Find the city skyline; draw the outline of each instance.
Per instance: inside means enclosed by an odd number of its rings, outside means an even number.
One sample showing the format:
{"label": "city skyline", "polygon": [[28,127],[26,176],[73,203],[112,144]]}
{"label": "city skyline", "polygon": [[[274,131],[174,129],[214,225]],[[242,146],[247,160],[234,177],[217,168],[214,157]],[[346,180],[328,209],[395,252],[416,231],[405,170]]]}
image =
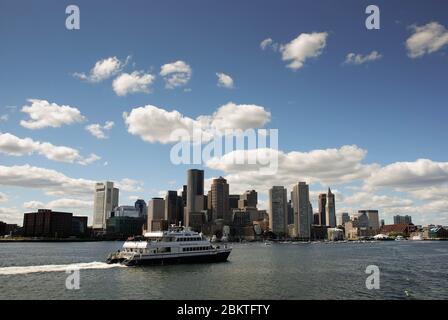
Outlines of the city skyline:
{"label": "city skyline", "polygon": [[[120,190],[120,206],[139,200],[166,196],[166,190],[182,191],[186,170],[193,167],[206,171],[203,190],[210,190],[213,179],[224,178],[230,188],[221,194],[239,194],[253,189],[258,192],[258,208],[267,210],[269,188],[282,185],[290,192],[299,181],[307,182],[312,208],[319,208],[318,195],[331,188],[336,198],[336,214],[367,209],[379,210],[380,218],[391,222],[394,215],[410,215],[415,224],[448,224],[448,168],[446,144],[448,137],[446,126],[448,93],[444,89],[447,68],[446,3],[407,3],[408,10],[403,11],[398,3],[377,2],[381,13],[381,30],[367,30],[364,25],[366,1],[352,1],[351,5],[284,2],[285,8],[266,2],[256,10],[248,3],[223,4],[213,0],[209,4],[160,2],[145,4],[138,2],[124,10],[124,4],[108,3],[107,16],[101,4],[79,1],[82,29],[74,31],[65,30],[65,2],[49,5],[48,3],[6,2],[0,13],[0,38],[9,50],[2,52],[0,86],[7,89],[0,92],[0,221],[21,224],[24,212],[46,207],[88,216],[93,221],[94,203],[92,195],[96,181],[113,181]],[[205,120],[207,128],[273,128],[279,130],[279,166],[277,174],[268,176],[218,160],[200,165],[175,165],[170,162],[170,151],[174,143],[168,135],[174,129]],[[174,5],[183,10],[171,15],[160,15]],[[309,54],[304,56],[293,48],[307,45]],[[222,25],[225,17],[232,17],[233,26]],[[308,36],[316,41],[317,47],[303,42]],[[31,9],[12,17],[23,5]],[[418,43],[416,36],[429,35],[427,40]],[[205,8],[209,10],[207,17],[196,14]],[[117,22],[129,17],[126,24]],[[184,26],[181,31],[171,25]]]}

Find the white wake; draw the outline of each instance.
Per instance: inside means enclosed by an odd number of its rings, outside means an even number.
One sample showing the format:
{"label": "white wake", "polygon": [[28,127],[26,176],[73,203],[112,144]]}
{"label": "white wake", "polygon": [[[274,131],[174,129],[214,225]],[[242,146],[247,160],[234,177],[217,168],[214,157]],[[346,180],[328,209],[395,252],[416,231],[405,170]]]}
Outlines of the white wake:
{"label": "white wake", "polygon": [[107,269],[121,267],[127,267],[120,264],[109,264],[102,262],[91,262],[87,263],[79,263],[59,265],[46,265],[26,266],[22,266],[0,267],[0,275],[16,275],[33,273],[56,272],[65,272],[68,270],[72,271],[73,270],[103,269]]}

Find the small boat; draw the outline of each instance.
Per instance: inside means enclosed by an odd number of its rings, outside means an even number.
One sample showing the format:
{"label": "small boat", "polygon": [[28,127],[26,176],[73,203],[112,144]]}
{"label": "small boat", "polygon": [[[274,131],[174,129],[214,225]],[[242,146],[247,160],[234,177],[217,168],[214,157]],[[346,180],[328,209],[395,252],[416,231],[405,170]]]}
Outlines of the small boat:
{"label": "small boat", "polygon": [[225,262],[233,249],[226,245],[214,245],[197,232],[186,230],[182,227],[177,227],[167,231],[153,232],[149,232],[142,236],[132,238],[127,240],[123,245],[122,249],[110,254],[106,261],[108,264],[119,263],[127,266],[144,265],[158,265],[184,263],[221,262]]}
{"label": "small boat", "polygon": [[406,240],[404,237],[399,235],[400,236],[396,236],[395,241],[401,241]]}

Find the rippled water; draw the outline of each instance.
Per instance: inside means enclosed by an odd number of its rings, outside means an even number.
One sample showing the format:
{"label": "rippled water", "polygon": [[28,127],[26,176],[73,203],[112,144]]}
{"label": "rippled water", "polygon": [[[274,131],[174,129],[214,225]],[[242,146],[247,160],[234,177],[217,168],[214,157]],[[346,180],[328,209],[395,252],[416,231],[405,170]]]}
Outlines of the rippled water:
{"label": "rippled water", "polygon": [[[108,253],[121,247],[121,242],[71,243],[0,243],[0,299],[373,299],[448,299],[448,242],[404,241],[399,242],[308,244],[274,244],[266,247],[263,243],[233,244],[234,248],[227,263],[141,267],[119,267],[103,264]],[[367,275],[364,271],[368,265],[378,265],[380,273],[380,290],[368,290],[365,285]],[[80,290],[66,290],[65,283],[67,276],[65,269],[73,263],[80,271]]]}

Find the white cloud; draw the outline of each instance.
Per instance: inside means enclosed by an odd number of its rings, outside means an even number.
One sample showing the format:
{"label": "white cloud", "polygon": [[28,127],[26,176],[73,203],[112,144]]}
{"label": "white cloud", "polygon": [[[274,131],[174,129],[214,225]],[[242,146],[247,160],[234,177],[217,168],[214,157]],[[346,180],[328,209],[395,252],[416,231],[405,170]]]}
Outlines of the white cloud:
{"label": "white cloud", "polygon": [[323,32],[319,33],[315,32],[313,33],[303,33],[301,34],[290,42],[280,47],[280,50],[282,54],[282,59],[285,61],[290,61],[287,67],[293,70],[297,70],[303,67],[306,60],[310,58],[315,58],[321,55],[322,52],[326,45],[326,40],[329,33]]}
{"label": "white cloud", "polygon": [[271,112],[266,111],[264,107],[251,104],[244,104],[238,105],[232,102],[230,102],[218,108],[219,109],[211,116],[211,127],[218,130],[233,129],[240,129],[245,130],[251,128],[260,128],[270,121],[271,117]]}
{"label": "white cloud", "polygon": [[27,114],[31,118],[28,120],[23,120],[19,123],[24,127],[30,129],[40,129],[48,127],[58,128],[64,125],[68,125],[84,121],[86,119],[77,108],[66,105],[59,105],[55,103],[50,103],[46,100],[32,99],[27,99],[32,105],[26,105],[22,107],[21,111]]}
{"label": "white cloud", "polygon": [[357,65],[372,61],[378,60],[382,58],[382,55],[380,54],[376,51],[372,51],[372,52],[366,55],[351,53],[349,53],[346,57],[345,64],[353,64]]}
{"label": "white cloud", "polygon": [[222,73],[216,73],[216,74],[218,78],[218,86],[221,87],[228,88],[232,88],[234,87],[234,83],[233,79],[229,75]]}
{"label": "white cloud", "polygon": [[87,211],[91,212],[93,209],[93,200],[86,200],[66,198],[62,198],[45,203],[38,201],[29,201],[24,203],[23,206],[26,209],[34,210],[41,209],[67,209],[71,211],[75,209],[90,209]]}
{"label": "white cloud", "polygon": [[[343,146],[338,149],[331,149],[315,150],[308,152],[301,152],[293,151],[288,153],[271,149],[237,150],[229,153],[219,158],[213,158],[206,164],[209,168],[222,171],[226,174],[225,178],[228,180],[233,192],[241,192],[249,187],[265,192],[274,185],[283,185],[289,188],[299,181],[305,181],[309,183],[320,183],[324,185],[329,185],[346,183],[364,179],[380,167],[376,164],[363,164],[367,151],[355,146]],[[236,163],[235,157],[242,157],[247,160],[250,157],[258,159],[258,163],[267,163],[271,156],[278,159],[278,171],[274,174],[270,173],[266,174],[259,170],[263,165],[256,164],[250,165],[246,160],[244,165]]]}
{"label": "white cloud", "polygon": [[118,96],[125,96],[130,93],[147,93],[151,92],[151,84],[155,81],[155,76],[151,74],[140,71],[135,71],[130,74],[128,73],[122,73],[114,80],[112,85],[115,92]]}
{"label": "white cloud", "polygon": [[9,116],[8,114],[4,114],[0,116],[0,122],[7,122],[9,120]]}
{"label": "white cloud", "polygon": [[9,223],[22,224],[23,222],[23,213],[19,211],[16,207],[9,207],[11,208],[4,207],[0,207],[0,221],[3,221]]}
{"label": "white cloud", "polygon": [[254,105],[237,105],[232,102],[222,106],[212,115],[204,115],[200,116],[195,119],[187,117],[175,110],[170,111],[150,105],[145,106],[132,109],[130,113],[124,113],[123,116],[129,133],[140,136],[143,140],[148,142],[173,143],[181,141],[187,137],[173,134],[181,129],[192,134],[193,130],[199,129],[202,136],[202,141],[208,141],[217,130],[258,128],[263,126],[270,121],[271,114],[262,107]]}
{"label": "white cloud", "polygon": [[83,196],[92,197],[94,189],[95,181],[83,179],[77,179],[69,177],[59,172],[54,170],[26,165],[4,166],[0,165],[0,185],[39,189],[50,195],[67,196],[72,196],[76,195]]}
{"label": "white cloud", "polygon": [[165,87],[169,89],[173,89],[173,88],[186,85],[189,81],[191,79],[192,71],[191,67],[184,61],[179,60],[175,62],[162,65],[161,68],[160,75],[164,78],[165,82]]}
{"label": "white cloud", "polygon": [[90,71],[89,74],[81,73],[74,73],[73,75],[78,78],[84,80],[91,82],[100,82],[113,76],[120,72],[123,68],[128,62],[131,56],[128,56],[124,62],[120,60],[115,56],[111,57],[101,60],[97,61],[94,66]]}
{"label": "white cloud", "polygon": [[78,161],[79,164],[84,165],[88,165],[97,161],[101,159],[101,157],[93,153],[92,152],[89,156]]}
{"label": "white cloud", "polygon": [[260,48],[263,50],[264,50],[270,46],[271,44],[272,46],[273,40],[271,38],[267,38],[263,40],[260,44]]}
{"label": "white cloud", "polygon": [[143,191],[143,182],[127,178],[125,178],[120,181],[115,183],[116,187],[117,187],[121,190],[119,191],[134,192],[139,192]]}
{"label": "white cloud", "polygon": [[374,172],[372,174],[366,181],[366,187],[390,187],[395,188],[398,190],[407,190],[418,189],[448,183],[448,162],[437,162],[427,159],[419,159],[414,162],[396,162],[381,168],[381,169]]}
{"label": "white cloud", "polygon": [[406,47],[408,51],[408,56],[412,58],[417,58],[437,51],[448,45],[448,30],[441,24],[437,22],[431,22],[427,24],[422,26],[411,26],[414,32],[406,41]]}
{"label": "white cloud", "polygon": [[30,138],[20,138],[9,133],[0,133],[0,153],[4,153],[9,155],[16,156],[30,155],[36,153],[46,157],[48,159],[56,161],[72,163],[76,162],[80,164],[88,164],[101,158],[93,154],[88,157],[90,158],[85,158],[80,155],[78,150],[64,146],[56,146],[50,143],[35,141]]}
{"label": "white cloud", "polygon": [[107,139],[108,137],[105,133],[104,131],[107,130],[111,130],[114,125],[114,122],[112,121],[106,121],[104,125],[96,124],[91,124],[85,127],[85,129],[91,133],[94,136],[99,139]]}

